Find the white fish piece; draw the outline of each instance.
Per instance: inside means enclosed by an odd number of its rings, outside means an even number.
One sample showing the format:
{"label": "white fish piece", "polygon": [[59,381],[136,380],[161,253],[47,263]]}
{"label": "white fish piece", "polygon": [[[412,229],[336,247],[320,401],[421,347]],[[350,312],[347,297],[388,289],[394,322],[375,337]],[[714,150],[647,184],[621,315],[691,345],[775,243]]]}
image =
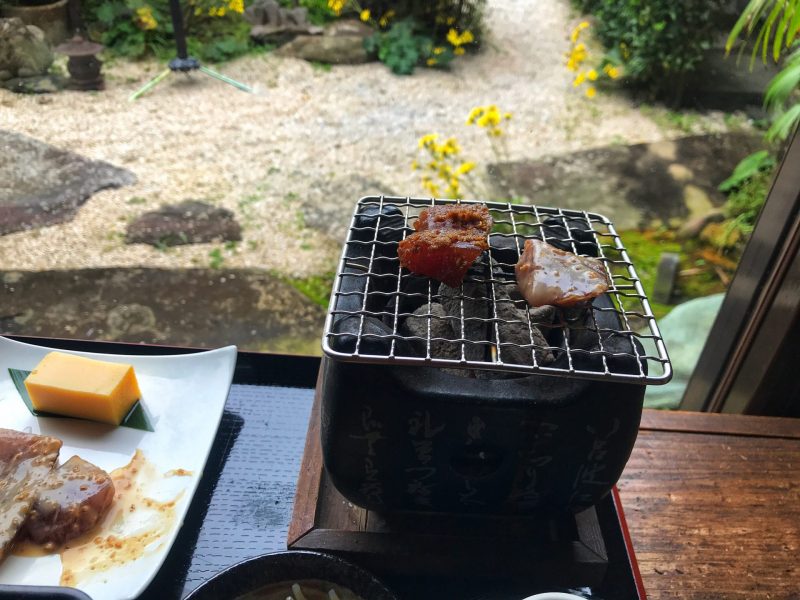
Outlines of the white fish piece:
{"label": "white fish piece", "polygon": [[575,306],[589,301],[607,291],[611,283],[602,262],[594,258],[581,256],[558,249],[538,239],[526,239],[523,253],[515,268],[518,289],[530,306],[536,307],[551,305],[562,307]]}

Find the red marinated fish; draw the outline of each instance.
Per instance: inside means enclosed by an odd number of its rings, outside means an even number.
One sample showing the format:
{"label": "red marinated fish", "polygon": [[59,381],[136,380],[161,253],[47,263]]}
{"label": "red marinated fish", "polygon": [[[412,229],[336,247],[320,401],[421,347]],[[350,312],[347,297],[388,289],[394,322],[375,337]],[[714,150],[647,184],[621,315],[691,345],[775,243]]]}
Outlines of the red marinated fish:
{"label": "red marinated fish", "polygon": [[114,497],[114,484],[108,473],[77,456],[74,456],[57,469],[52,471],[42,486],[26,522],[24,533],[32,542],[49,546],[59,546],[66,541],[92,529],[108,512]]}
{"label": "red marinated fish", "polygon": [[584,303],[606,292],[610,284],[605,268],[602,262],[594,258],[576,255],[556,248],[540,240],[530,239],[525,241],[524,251],[515,268],[518,287],[520,292],[528,303],[534,307],[549,305],[568,307]]}
{"label": "red marinated fish", "polygon": [[487,207],[483,205],[458,205],[434,206],[423,210],[414,225],[416,231],[400,242],[398,252],[401,266],[416,274],[428,276],[452,287],[460,286],[469,268],[482,252],[488,248],[487,237],[493,222]]}
{"label": "red marinated fish", "polygon": [[56,438],[31,434],[0,428],[0,563],[4,559],[10,548],[11,544],[27,518],[38,495],[39,490],[50,474],[56,462],[62,443]]}

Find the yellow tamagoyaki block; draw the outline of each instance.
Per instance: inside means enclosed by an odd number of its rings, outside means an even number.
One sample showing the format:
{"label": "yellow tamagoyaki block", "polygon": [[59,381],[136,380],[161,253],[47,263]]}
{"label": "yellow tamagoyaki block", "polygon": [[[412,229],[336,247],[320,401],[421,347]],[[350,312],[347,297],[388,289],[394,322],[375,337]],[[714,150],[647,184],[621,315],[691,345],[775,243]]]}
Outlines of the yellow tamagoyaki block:
{"label": "yellow tamagoyaki block", "polygon": [[141,395],[132,365],[101,361],[59,352],[51,352],[45,356],[24,381],[34,408],[40,411],[81,418],[112,424],[119,425]]}

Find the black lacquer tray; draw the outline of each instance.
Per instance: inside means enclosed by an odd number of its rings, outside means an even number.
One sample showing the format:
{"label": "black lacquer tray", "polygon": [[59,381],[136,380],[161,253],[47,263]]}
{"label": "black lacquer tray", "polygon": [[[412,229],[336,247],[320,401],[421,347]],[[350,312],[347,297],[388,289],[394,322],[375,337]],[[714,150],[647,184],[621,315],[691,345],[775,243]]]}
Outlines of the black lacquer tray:
{"label": "black lacquer tray", "polygon": [[[320,362],[318,358],[240,352],[234,381],[205,471],[182,528],[158,575],[140,598],[144,600],[181,599],[216,573],[241,561],[264,553],[285,550],[287,534]],[[641,600],[645,597],[617,497],[610,493],[596,508],[608,558],[607,576],[599,587],[574,590],[587,597],[611,600]],[[446,599],[451,600],[516,600],[544,590],[534,582],[467,581],[459,574],[452,579],[391,578],[387,581],[406,600]],[[58,348],[94,352],[136,354],[175,354],[195,351],[190,349],[142,345],[16,337],[20,341]],[[43,589],[30,588],[30,594],[21,594],[20,589],[0,587],[0,598],[42,598]]]}

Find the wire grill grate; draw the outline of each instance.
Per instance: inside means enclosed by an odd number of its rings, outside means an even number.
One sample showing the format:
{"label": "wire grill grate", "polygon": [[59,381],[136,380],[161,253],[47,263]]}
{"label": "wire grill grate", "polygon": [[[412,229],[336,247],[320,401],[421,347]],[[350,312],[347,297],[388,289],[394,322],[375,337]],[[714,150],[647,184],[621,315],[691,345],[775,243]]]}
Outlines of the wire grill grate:
{"label": "wire grill grate", "polygon": [[[388,197],[365,197],[358,202],[339,265],[324,331],[323,351],[337,360],[387,364],[403,364],[476,370],[479,377],[484,370],[560,376],[644,384],[664,384],[671,378],[671,367],[663,340],[635,269],[612,223],[602,214],[508,203],[485,203],[494,219],[489,250],[472,266],[459,290],[402,269],[397,254],[397,243],[413,231],[413,222],[426,206],[458,203],[452,200]],[[595,256],[604,263],[612,285],[589,309],[530,309],[517,290],[514,272],[525,238],[535,237],[576,254]]]}

